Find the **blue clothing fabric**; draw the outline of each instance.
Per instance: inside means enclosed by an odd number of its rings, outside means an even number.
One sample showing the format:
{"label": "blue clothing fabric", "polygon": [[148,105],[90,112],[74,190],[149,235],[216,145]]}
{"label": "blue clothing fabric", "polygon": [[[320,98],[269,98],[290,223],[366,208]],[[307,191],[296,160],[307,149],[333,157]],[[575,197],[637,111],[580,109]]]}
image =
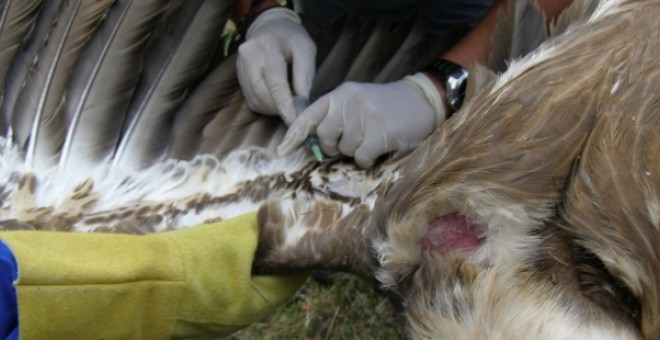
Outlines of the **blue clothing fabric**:
{"label": "blue clothing fabric", "polygon": [[305,26],[311,26],[312,31],[323,31],[336,19],[342,15],[348,13],[365,16],[375,16],[388,15],[398,18],[402,18],[420,11],[428,14],[430,18],[430,25],[429,30],[431,34],[442,35],[457,26],[462,25],[474,26],[485,14],[495,0],[294,0],[296,10],[306,22]]}
{"label": "blue clothing fabric", "polygon": [[18,278],[18,267],[14,256],[10,249],[0,240],[0,337],[3,339],[18,339],[17,299],[16,292],[13,283]]}

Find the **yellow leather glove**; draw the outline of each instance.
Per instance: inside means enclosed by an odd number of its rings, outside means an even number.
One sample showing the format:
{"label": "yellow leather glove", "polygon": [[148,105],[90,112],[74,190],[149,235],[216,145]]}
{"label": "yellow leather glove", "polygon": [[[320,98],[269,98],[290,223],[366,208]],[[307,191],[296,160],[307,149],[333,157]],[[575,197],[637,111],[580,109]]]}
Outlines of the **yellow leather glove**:
{"label": "yellow leather glove", "polygon": [[12,250],[19,265],[19,277],[16,283],[19,315],[19,333],[22,339],[146,339],[199,338],[225,335],[267,316],[278,306],[291,297],[305,280],[306,275],[276,276],[251,276],[251,266],[257,243],[258,229],[256,215],[252,213],[219,223],[159,234],[143,236],[44,232],[1,232],[0,237]]}

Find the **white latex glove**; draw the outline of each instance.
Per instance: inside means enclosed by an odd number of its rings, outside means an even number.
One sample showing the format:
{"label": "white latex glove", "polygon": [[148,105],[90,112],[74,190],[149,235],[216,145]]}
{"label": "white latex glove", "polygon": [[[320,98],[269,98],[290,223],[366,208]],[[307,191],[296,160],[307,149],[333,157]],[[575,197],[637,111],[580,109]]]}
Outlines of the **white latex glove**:
{"label": "white latex glove", "polygon": [[355,161],[360,167],[369,168],[377,157],[387,152],[405,149],[416,145],[429,135],[437,126],[445,120],[445,110],[439,93],[429,78],[420,72],[400,81],[384,84],[368,84],[349,82],[342,85],[335,90],[327,94],[311,105],[293,122],[277,152],[281,154],[288,154],[304,141],[309,134],[315,133],[319,137],[322,150],[327,154],[334,155],[339,151],[345,155],[354,157]]}
{"label": "white latex glove", "polygon": [[265,114],[281,116],[287,125],[291,124],[296,117],[288,75],[288,65],[292,62],[292,72],[293,88],[297,96],[307,99],[315,73],[315,66],[316,46],[301,24],[299,17],[292,11],[286,8],[274,8],[266,11],[259,16],[249,28],[246,37],[246,41],[239,47],[237,65],[238,78],[247,102],[250,109]]}

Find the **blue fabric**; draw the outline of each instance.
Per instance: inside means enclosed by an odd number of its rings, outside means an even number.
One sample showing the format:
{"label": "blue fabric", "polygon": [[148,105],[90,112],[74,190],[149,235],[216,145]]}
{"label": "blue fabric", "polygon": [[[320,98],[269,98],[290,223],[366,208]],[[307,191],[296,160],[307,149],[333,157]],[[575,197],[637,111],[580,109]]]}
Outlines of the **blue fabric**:
{"label": "blue fabric", "polygon": [[15,288],[12,283],[17,280],[18,273],[18,267],[14,256],[10,249],[0,240],[0,337],[3,339],[18,339],[17,297]]}
{"label": "blue fabric", "polygon": [[474,26],[485,14],[495,0],[294,0],[295,8],[305,20],[307,26],[311,26],[312,30],[323,31],[335,19],[344,14],[349,13],[366,16],[390,15],[396,17],[402,18],[418,11],[422,11],[430,15],[430,25],[429,29],[431,34],[442,35],[454,27],[460,25]]}

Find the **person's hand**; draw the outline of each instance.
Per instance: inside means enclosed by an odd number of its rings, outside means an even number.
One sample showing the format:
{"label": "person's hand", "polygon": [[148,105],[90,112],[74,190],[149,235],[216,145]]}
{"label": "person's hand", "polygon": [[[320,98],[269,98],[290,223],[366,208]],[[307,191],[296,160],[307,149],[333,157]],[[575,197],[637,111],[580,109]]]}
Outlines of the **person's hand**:
{"label": "person's hand", "polygon": [[392,151],[405,149],[416,145],[429,135],[439,123],[445,120],[445,110],[441,100],[440,94],[428,77],[419,73],[399,81],[386,84],[367,84],[348,82],[322,97],[301,114],[290,127],[282,143],[278,148],[278,153],[287,154],[296,148],[309,134],[316,133],[320,140],[321,147],[326,154],[335,155],[338,151],[345,155],[354,157],[358,166],[365,168],[372,166],[375,159],[382,154]]}
{"label": "person's hand", "polygon": [[250,27],[246,35],[246,40],[239,48],[239,54],[237,64],[238,78],[249,107],[254,111],[271,115],[280,115],[287,125],[291,124],[297,115],[293,105],[293,99],[287,73],[288,63],[292,64],[292,73],[293,88],[296,95],[307,100],[315,72],[315,66],[316,46],[301,24],[297,15],[291,10],[284,8],[274,8],[266,11],[260,15]]}

